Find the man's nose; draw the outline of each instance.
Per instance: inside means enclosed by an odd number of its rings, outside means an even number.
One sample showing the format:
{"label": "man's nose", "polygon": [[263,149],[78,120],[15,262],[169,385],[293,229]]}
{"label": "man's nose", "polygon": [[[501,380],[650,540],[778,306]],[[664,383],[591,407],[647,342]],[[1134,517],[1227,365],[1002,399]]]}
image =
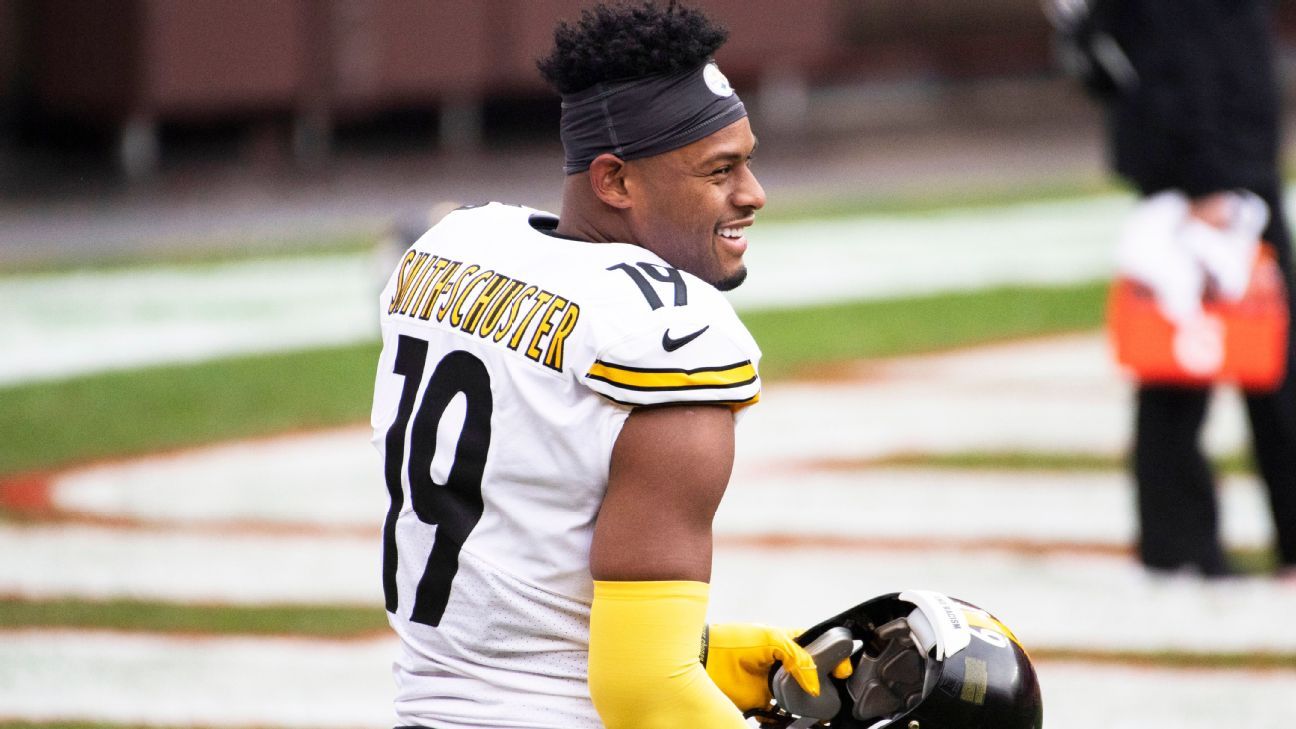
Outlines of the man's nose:
{"label": "man's nose", "polygon": [[765,191],[748,165],[741,165],[740,170],[741,177],[735,191],[733,202],[738,207],[756,209],[762,209],[766,202]]}

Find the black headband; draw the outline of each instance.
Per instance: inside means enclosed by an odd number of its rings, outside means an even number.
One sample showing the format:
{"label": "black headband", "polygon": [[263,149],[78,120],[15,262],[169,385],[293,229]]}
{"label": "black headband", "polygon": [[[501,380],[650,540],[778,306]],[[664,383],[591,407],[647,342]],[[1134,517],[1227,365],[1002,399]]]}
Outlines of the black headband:
{"label": "black headband", "polygon": [[565,152],[565,172],[569,174],[586,171],[599,154],[611,153],[625,160],[649,157],[679,148],[705,137],[747,116],[744,105],[714,62],[710,61],[694,69],[669,75],[657,75],[597,84],[579,92],[562,96],[561,137]]}

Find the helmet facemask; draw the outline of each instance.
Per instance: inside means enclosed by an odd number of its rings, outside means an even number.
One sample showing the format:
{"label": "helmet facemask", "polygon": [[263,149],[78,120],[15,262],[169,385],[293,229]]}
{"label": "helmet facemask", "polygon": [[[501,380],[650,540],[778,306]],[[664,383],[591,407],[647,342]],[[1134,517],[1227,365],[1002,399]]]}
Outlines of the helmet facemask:
{"label": "helmet facemask", "polygon": [[[809,629],[798,639],[820,666],[821,695],[810,698],[781,667],[771,674],[771,689],[778,706],[769,718],[782,719],[782,726],[799,729],[829,722],[834,729],[952,729],[973,726],[1001,729],[1039,729],[1043,721],[1038,682],[1028,656],[1009,629],[988,613],[968,603],[928,590],[889,594],[861,604]],[[845,680],[832,678],[831,670],[848,656],[854,672]]]}

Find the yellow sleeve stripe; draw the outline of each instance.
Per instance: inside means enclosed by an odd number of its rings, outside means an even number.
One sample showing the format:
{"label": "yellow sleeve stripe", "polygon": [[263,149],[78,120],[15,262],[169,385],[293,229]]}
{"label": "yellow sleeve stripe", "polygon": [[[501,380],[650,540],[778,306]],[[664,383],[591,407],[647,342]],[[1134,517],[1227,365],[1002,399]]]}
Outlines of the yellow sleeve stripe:
{"label": "yellow sleeve stripe", "polygon": [[625,389],[645,391],[662,391],[741,387],[758,381],[756,371],[750,360],[719,367],[709,367],[693,369],[656,369],[632,367],[596,360],[586,376],[591,379],[602,381]]}

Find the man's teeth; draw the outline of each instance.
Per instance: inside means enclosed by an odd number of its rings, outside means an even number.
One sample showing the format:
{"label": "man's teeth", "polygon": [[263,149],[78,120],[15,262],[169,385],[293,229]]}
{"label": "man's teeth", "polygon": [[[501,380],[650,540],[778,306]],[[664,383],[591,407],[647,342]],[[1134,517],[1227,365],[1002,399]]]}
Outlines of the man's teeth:
{"label": "man's teeth", "polygon": [[743,235],[741,228],[733,227],[735,228],[723,228],[719,230],[719,235],[728,238],[741,238]]}

